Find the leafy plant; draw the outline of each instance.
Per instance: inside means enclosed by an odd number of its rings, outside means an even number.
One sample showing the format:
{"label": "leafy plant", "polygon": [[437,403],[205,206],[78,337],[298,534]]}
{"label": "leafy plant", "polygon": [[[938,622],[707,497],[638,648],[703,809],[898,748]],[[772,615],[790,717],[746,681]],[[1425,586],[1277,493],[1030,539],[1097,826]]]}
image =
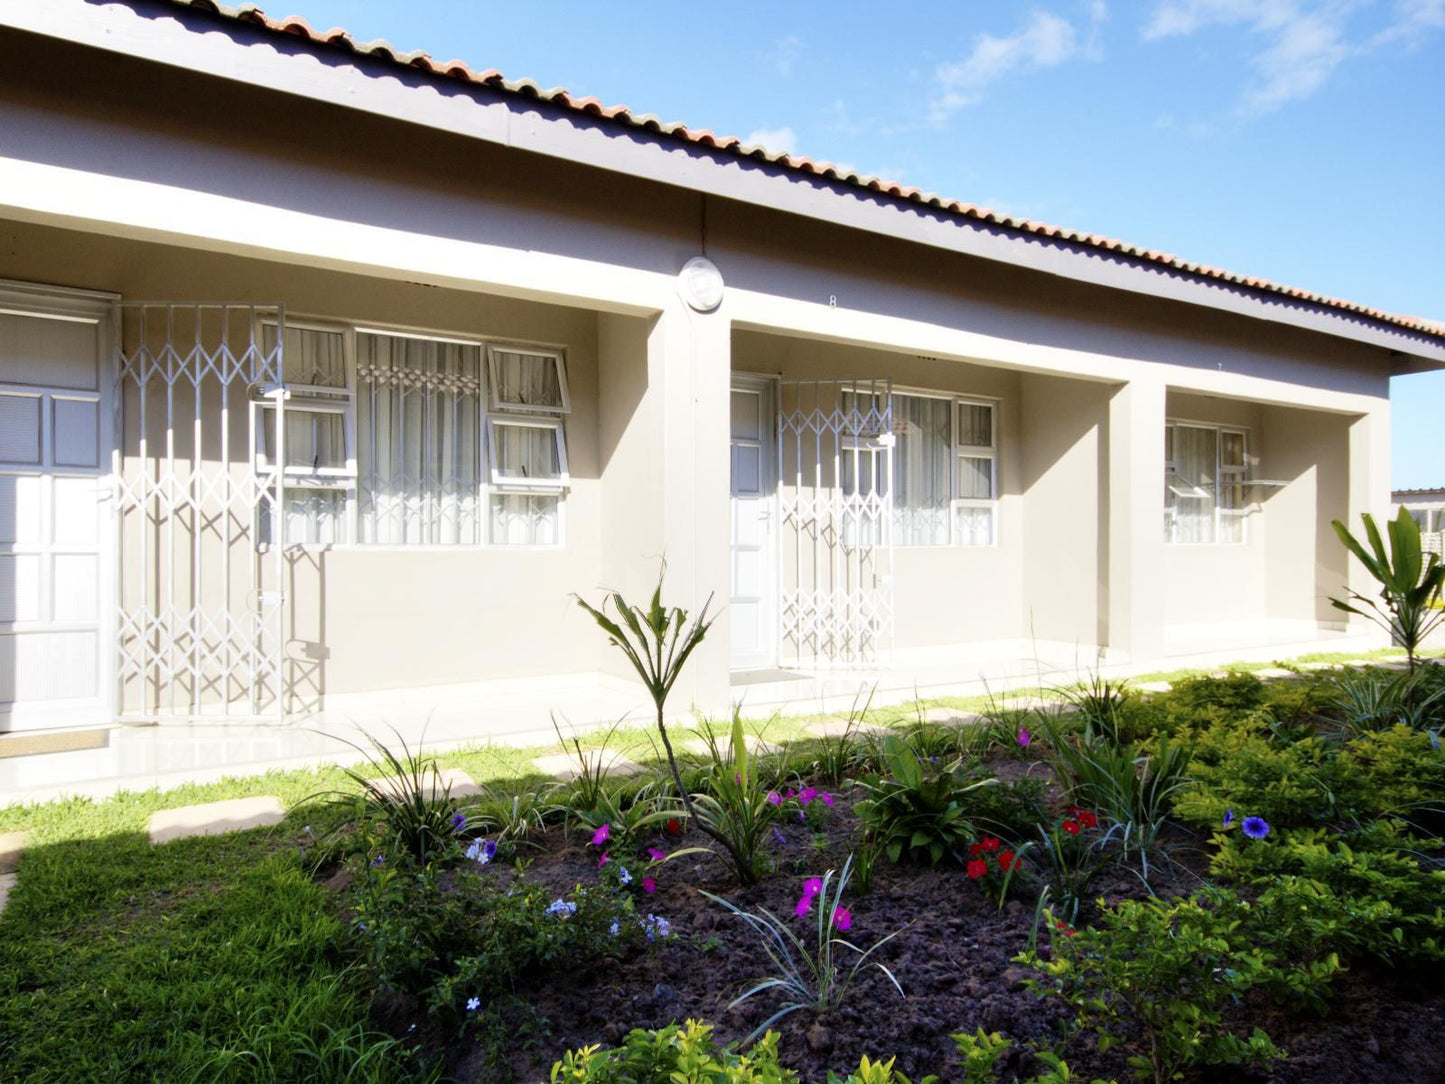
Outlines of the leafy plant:
{"label": "leafy plant", "polygon": [[1036,826],[1037,840],[1031,852],[1051,900],[1057,900],[1060,912],[1069,923],[1077,922],[1083,905],[1090,897],[1091,885],[1108,861],[1108,829],[1100,825],[1096,813],[1074,808],[1046,828],[1042,823]]}
{"label": "leafy plant", "polygon": [[[372,753],[345,739],[340,739],[365,755],[370,775],[347,767],[344,772],[360,789],[363,815],[381,827],[381,838],[377,843],[394,860],[405,857],[422,866],[458,855],[458,832],[466,821],[466,813],[458,814],[450,793],[450,784],[445,781],[434,759],[411,751],[398,731],[393,730],[402,751],[398,754],[378,740],[368,735]],[[343,792],[333,792],[327,796],[344,803],[356,802],[356,796]]]}
{"label": "leafy plant", "polygon": [[[744,884],[753,877],[753,856],[734,851],[732,840],[710,823],[698,817],[688,788],[684,784],[665,722],[665,702],[691,654],[704,639],[712,623],[706,616],[712,597],[689,623],[687,612],[679,607],[665,607],[661,599],[664,568],[647,610],[629,603],[618,591],[608,594],[600,607],[594,607],[578,596],[578,605],[587,612],[632,665],[653,700],[656,712],[656,724],[673,780],[686,814],[703,832],[726,850]],[[609,601],[617,613],[617,621],[607,616],[606,609]]]}
{"label": "leafy plant", "polygon": [[1125,853],[1139,857],[1142,875],[1148,881],[1150,857],[1159,851],[1159,836],[1178,794],[1187,784],[1192,750],[1184,744],[1160,734],[1147,750],[1142,742],[1117,744],[1102,736],[1085,731],[1066,735],[1056,723],[1048,724],[1050,758],[1060,780],[1064,782],[1074,803],[1093,810],[1110,824],[1109,837],[1120,844]]}
{"label": "leafy plant", "polygon": [[917,754],[900,738],[891,735],[885,742],[884,755],[888,776],[867,776],[857,782],[868,796],[853,807],[866,829],[872,832],[891,861],[927,859],[933,865],[959,851],[976,830],[965,814],[964,797],[977,789],[997,785],[998,780],[991,778],[960,783],[950,768],[926,768]]}
{"label": "leafy plant", "polygon": [[710,747],[714,758],[706,781],[707,790],[691,796],[692,813],[707,835],[722,842],[727,853],[732,859],[739,882],[744,886],[754,884],[763,871],[766,844],[781,801],[780,796],[770,792],[755,776],[740,715],[735,708],[733,719],[730,758],[726,760],[715,741]]}
{"label": "leafy plant", "polygon": [[1162,1082],[1182,1079],[1186,1069],[1201,1065],[1234,1064],[1267,1065],[1284,1054],[1258,1026],[1247,1037],[1234,1034],[1224,1021],[1224,1011],[1270,977],[1277,963],[1269,954],[1249,946],[1238,918],[1216,914],[1194,901],[1168,903],[1130,900],[1102,912],[1099,926],[1075,931],[1046,914],[1049,926],[1065,928],[1053,938],[1049,960],[1030,950],[1017,958],[1043,975],[1027,983],[1037,993],[1060,998],[1075,1010],[1074,1027],[1092,1030],[1101,1053],[1118,1043],[1128,1043],[1135,1051],[1127,1059],[1138,1079]]}
{"label": "leafy plant", "polygon": [[[785,922],[762,907],[757,913],[742,910],[731,902],[705,891],[701,893],[742,920],[759,938],[775,972],[737,997],[729,1007],[734,1007],[765,991],[778,991],[788,1000],[753,1032],[748,1042],[790,1013],[808,1008],[821,1017],[844,1002],[852,981],[874,953],[902,931],[895,931],[865,950],[837,934],[851,927],[851,914],[842,904],[851,874],[852,856],[848,857],[840,872],[831,869],[816,883],[806,887],[796,910],[800,918],[817,905],[813,943],[809,946]],[[873,965],[881,971],[903,997],[903,991],[892,971],[876,960]],[[856,954],[851,966],[845,966],[839,958],[840,948]]]}
{"label": "leafy plant", "polygon": [[1401,724],[1415,730],[1437,729],[1445,725],[1445,682],[1435,666],[1399,672],[1392,672],[1371,668],[1343,672],[1336,678],[1332,703],[1347,733],[1353,736],[1386,729]]}
{"label": "leafy plant", "polygon": [[483,786],[481,794],[472,804],[468,813],[469,823],[483,833],[494,837],[498,844],[511,854],[518,844],[526,842],[530,836],[544,828],[546,821],[546,807],[537,791],[524,790],[514,794],[497,793]]}
{"label": "leafy plant", "polygon": [[1418,648],[1427,636],[1445,620],[1445,611],[1439,608],[1445,573],[1438,554],[1430,553],[1426,561],[1421,545],[1419,524],[1403,506],[1394,520],[1387,521],[1388,549],[1370,513],[1362,514],[1369,551],[1340,520],[1333,521],[1333,528],[1343,544],[1365,567],[1380,586],[1378,598],[1370,598],[1348,588],[1345,599],[1331,598],[1332,606],[1345,612],[1368,618],[1390,633],[1392,641],[1405,649],[1410,670],[1415,670]]}
{"label": "leafy plant", "polygon": [[769,1032],[744,1055],[730,1048],[720,1050],[712,1037],[712,1026],[689,1018],[684,1025],[672,1024],[656,1031],[632,1030],[617,1050],[603,1050],[595,1045],[568,1052],[551,1068],[550,1084],[630,1084],[657,1081],[681,1081],[687,1084],[794,1084],[798,1074],[778,1064],[778,1034]]}

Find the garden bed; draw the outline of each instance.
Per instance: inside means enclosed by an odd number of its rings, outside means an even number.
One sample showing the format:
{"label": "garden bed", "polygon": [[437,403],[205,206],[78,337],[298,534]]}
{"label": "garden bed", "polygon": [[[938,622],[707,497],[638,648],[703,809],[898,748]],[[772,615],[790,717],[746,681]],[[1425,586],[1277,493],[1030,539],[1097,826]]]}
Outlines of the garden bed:
{"label": "garden bed", "polygon": [[[689,850],[712,843],[697,830],[669,834],[664,820],[613,829],[597,809],[578,809],[577,787],[554,794],[553,822],[503,844],[501,855],[482,866],[463,861],[459,880],[442,877],[442,896],[509,897],[527,890],[553,902],[536,924],[569,922],[557,909],[575,897],[583,908],[621,906],[623,937],[582,937],[560,957],[510,973],[507,981],[447,987],[454,1015],[441,1024],[436,1002],[380,984],[374,1004],[377,1018],[396,1036],[419,1035],[450,1078],[465,1081],[542,1081],[563,1049],[622,1044],[632,1029],[657,1029],[688,1019],[709,1021],[720,1044],[742,1044],[783,1002],[770,991],[733,1006],[740,993],[775,973],[759,934],[705,891],[756,915],[767,909],[811,946],[817,911],[794,915],[809,879],[842,867],[864,839],[858,806],[870,793],[847,778],[830,783],[815,774],[819,750],[804,747],[752,766],[779,798],[758,857],[759,883],[740,888],[735,864]],[[1011,1042],[983,1081],[1026,1079],[1047,1069],[1035,1050],[1064,1053],[1075,1080],[1131,1079],[1141,1047],[1126,1013],[1111,1025],[1121,1041],[1105,1050],[1088,1027],[1066,1031],[1078,1005],[1029,988],[1028,979],[1044,986],[1056,939],[1093,936],[1091,925],[1127,900],[1202,898],[1208,916],[1218,848],[1240,846],[1245,859],[1308,828],[1280,814],[1271,840],[1245,840],[1233,815],[1216,829],[1173,815],[1162,817],[1146,887],[1138,857],[1119,846],[1118,821],[1076,806],[1078,780],[1060,779],[1043,740],[1024,750],[1006,738],[1029,719],[1010,718],[978,750],[936,749],[947,728],[905,734],[905,743],[930,777],[966,764],[965,778],[997,778],[1004,789],[1034,779],[1041,824],[1073,826],[1056,840],[1109,855],[1087,884],[1087,897],[1069,922],[1042,922],[1039,891],[1053,882],[1036,846],[1002,893],[997,849],[987,878],[970,877],[969,857],[992,833],[979,830],[937,864],[878,856],[867,892],[849,889],[847,939],[864,949],[889,936],[838,1003],[822,1016],[806,1008],[775,1022],[781,1061],[807,1083],[850,1071],[864,1055],[913,1079],[964,1080],[955,1033],[996,1033]],[[1413,926],[1394,954],[1376,955],[1314,933],[1303,939],[1283,938],[1258,983],[1222,1004],[1220,1035],[1244,1036],[1261,1027],[1281,1050],[1278,1056],[1182,1064],[1184,1080],[1434,1084],[1445,1078],[1445,1000],[1425,960],[1440,953],[1432,932],[1445,924],[1425,915],[1430,932],[1417,945]],[[1258,681],[1233,678],[1180,697],[1167,726],[1185,736],[1194,712],[1204,728],[1230,728],[1232,712],[1254,717],[1252,736],[1272,709],[1270,743],[1327,742],[1330,757],[1345,748],[1339,715],[1323,710],[1323,685],[1275,695],[1271,709]],[[1351,806],[1314,819],[1353,839],[1377,822]],[[1224,905],[1266,913],[1256,898],[1269,881],[1263,867],[1255,880],[1238,880]],[[888,776],[880,744],[860,741],[851,775]],[[666,804],[662,780],[624,785],[611,801]],[[1410,838],[1424,875],[1445,890],[1436,840]],[[1295,963],[1320,967],[1295,1003],[1281,996],[1281,980]],[[354,885],[333,881],[337,911],[356,924]],[[1212,798],[1193,783],[1179,794],[1186,811]],[[1419,780],[1437,807],[1438,764]],[[1234,802],[1249,782],[1226,778],[1219,792]],[[811,784],[819,793],[804,814],[796,792]],[[1229,706],[1234,694],[1255,698],[1254,707]],[[1163,716],[1132,697],[1145,721]],[[490,828],[484,813],[461,832]],[[1210,739],[1203,730],[1189,739],[1205,750]],[[997,847],[1022,846],[1021,830]],[[377,862],[353,867],[363,879]],[[593,843],[603,823],[611,836]],[[1248,937],[1229,951],[1248,952]]]}

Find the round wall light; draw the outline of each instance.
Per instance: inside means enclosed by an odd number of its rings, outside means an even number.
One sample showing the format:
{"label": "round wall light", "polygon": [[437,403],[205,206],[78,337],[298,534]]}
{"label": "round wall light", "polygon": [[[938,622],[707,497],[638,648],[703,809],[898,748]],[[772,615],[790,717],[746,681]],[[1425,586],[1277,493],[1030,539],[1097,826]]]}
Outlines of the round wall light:
{"label": "round wall light", "polygon": [[694,310],[700,312],[711,312],[719,306],[723,298],[724,283],[720,272],[714,263],[705,257],[699,256],[690,259],[685,263],[679,275],[678,286],[680,296]]}

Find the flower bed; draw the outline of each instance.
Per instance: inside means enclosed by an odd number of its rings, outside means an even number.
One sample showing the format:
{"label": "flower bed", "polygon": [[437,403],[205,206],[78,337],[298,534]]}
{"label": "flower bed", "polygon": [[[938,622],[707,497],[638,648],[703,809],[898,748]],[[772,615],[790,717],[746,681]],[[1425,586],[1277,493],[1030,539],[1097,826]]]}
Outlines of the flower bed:
{"label": "flower bed", "polygon": [[[731,759],[726,739],[682,776],[700,817],[732,843],[726,852],[681,809],[670,774],[612,784],[597,775],[533,800],[442,804],[435,817],[455,835],[443,853],[410,851],[405,830],[374,806],[316,860],[373,985],[374,1015],[461,1081],[543,1080],[566,1049],[623,1044],[631,1030],[705,1019],[720,1043],[741,1044],[770,1023],[780,1061],[808,1082],[896,1058],[891,1072],[950,1081],[1139,1079],[1438,1082],[1445,1060],[1445,996],[1430,977],[1445,956],[1445,878],[1439,845],[1445,783],[1439,708],[1404,723],[1347,713],[1351,682],[1394,680],[1380,674],[1265,684],[1245,675],[1193,681],[1150,701],[1115,687],[1078,691],[1071,714],[1004,715],[970,728],[904,724],[879,741],[854,732],[763,757]],[[1427,700],[1445,685],[1438,668],[1423,669],[1410,696]]]}

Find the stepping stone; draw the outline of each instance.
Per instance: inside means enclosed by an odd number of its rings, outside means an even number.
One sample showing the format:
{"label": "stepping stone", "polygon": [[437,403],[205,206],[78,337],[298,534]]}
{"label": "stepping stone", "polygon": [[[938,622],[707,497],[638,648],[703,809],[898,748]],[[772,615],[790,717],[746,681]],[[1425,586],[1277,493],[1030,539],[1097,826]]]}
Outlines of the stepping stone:
{"label": "stepping stone", "polygon": [[810,733],[822,737],[839,737],[850,732],[860,735],[869,734],[887,734],[890,728],[877,724],[855,722],[851,724],[847,719],[826,719],[808,723],[807,728]]}
{"label": "stepping stone", "polygon": [[1323,662],[1306,662],[1297,664],[1299,670],[1307,672],[1314,672],[1338,670],[1343,666],[1339,663]]}
{"label": "stepping stone", "polygon": [[[482,789],[464,770],[457,768],[438,768],[438,778],[435,782],[430,772],[425,773],[423,780],[424,786],[429,786],[434,797],[438,796],[450,787],[449,795],[452,799],[473,797],[482,793]],[[383,787],[391,789],[394,794],[403,783],[394,776],[385,776],[371,780]]]}
{"label": "stepping stone", "polygon": [[1134,683],[1130,686],[1135,690],[1144,693],[1161,694],[1170,692],[1173,687],[1172,682],[1160,681]]}
{"label": "stepping stone", "polygon": [[148,826],[151,843],[158,844],[186,837],[215,835],[278,824],[284,817],[284,810],[278,798],[270,796],[226,800],[159,811],[151,815]]}
{"label": "stepping stone", "polygon": [[28,837],[28,832],[22,831],[15,831],[6,833],[0,833],[0,874],[11,874],[15,872],[19,857]]}
{"label": "stepping stone", "polygon": [[[581,775],[576,754],[559,753],[533,758],[532,763],[545,774],[564,781],[570,781]],[[613,776],[628,776],[641,773],[645,770],[641,765],[622,757],[618,756],[608,759],[602,766],[602,774]],[[594,754],[587,753],[590,770]]]}
{"label": "stepping stone", "polygon": [[1274,680],[1295,677],[1296,675],[1293,671],[1278,667],[1266,667],[1254,671],[1255,676],[1263,680]]}
{"label": "stepping stone", "polygon": [[1338,665],[1345,667],[1369,667],[1375,665],[1374,661],[1363,659],[1349,659]]}
{"label": "stepping stone", "polygon": [[15,885],[17,880],[16,875],[11,873],[0,874],[0,914],[2,916],[8,901],[8,896]]}
{"label": "stepping stone", "polygon": [[986,721],[983,715],[959,709],[938,707],[926,710],[923,714],[923,718],[926,722],[947,725],[971,725]]}

